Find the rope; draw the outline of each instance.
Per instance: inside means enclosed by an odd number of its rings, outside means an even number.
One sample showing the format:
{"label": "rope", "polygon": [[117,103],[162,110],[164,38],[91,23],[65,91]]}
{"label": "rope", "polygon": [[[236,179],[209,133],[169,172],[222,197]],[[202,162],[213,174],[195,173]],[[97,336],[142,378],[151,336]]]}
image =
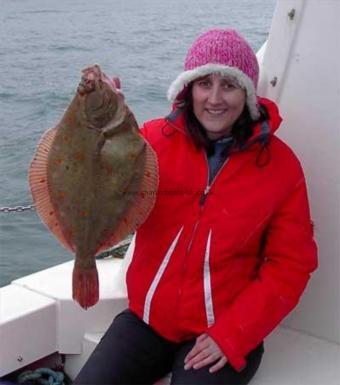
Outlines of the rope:
{"label": "rope", "polygon": [[18,384],[41,385],[64,385],[64,375],[62,372],[53,370],[48,368],[40,368],[33,371],[26,371],[21,373],[17,378]]}
{"label": "rope", "polygon": [[131,238],[131,235],[113,247],[107,250],[96,256],[96,259],[117,258],[124,258],[126,252],[131,242],[132,236]]}

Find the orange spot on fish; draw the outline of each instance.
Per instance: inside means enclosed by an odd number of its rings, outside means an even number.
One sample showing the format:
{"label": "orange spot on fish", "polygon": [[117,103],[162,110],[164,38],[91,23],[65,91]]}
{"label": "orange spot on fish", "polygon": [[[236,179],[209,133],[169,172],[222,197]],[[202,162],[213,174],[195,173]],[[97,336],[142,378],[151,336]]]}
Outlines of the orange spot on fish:
{"label": "orange spot on fish", "polygon": [[60,199],[64,199],[65,195],[66,194],[62,191],[59,191],[58,194],[58,198]]}
{"label": "orange spot on fish", "polygon": [[74,158],[79,161],[85,160],[84,159],[84,154],[81,152],[77,152],[76,154],[75,152]]}
{"label": "orange spot on fish", "polygon": [[47,180],[45,179],[40,179],[39,182],[41,183],[43,183]]}
{"label": "orange spot on fish", "polygon": [[69,141],[69,137],[66,135],[65,134],[63,138],[65,142],[68,142]]}
{"label": "orange spot on fish", "polygon": [[150,177],[151,175],[152,174],[148,171],[146,171],[145,174],[145,176]]}
{"label": "orange spot on fish", "polygon": [[62,164],[64,160],[62,159],[56,159],[55,162],[56,165],[61,165]]}
{"label": "orange spot on fish", "polygon": [[79,213],[81,217],[87,217],[88,216],[88,212],[86,211],[80,211]]}
{"label": "orange spot on fish", "polygon": [[48,214],[51,215],[55,214],[54,213],[54,211],[52,211]]}

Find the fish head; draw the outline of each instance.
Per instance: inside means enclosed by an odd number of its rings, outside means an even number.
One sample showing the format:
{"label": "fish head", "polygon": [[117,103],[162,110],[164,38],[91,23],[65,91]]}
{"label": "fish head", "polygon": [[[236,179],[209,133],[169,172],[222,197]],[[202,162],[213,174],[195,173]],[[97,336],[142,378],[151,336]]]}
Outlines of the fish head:
{"label": "fish head", "polygon": [[114,119],[120,119],[116,116],[118,111],[121,111],[125,103],[123,94],[117,86],[115,81],[109,78],[106,74],[102,72],[98,64],[92,66],[82,70],[82,77],[77,90],[78,95],[83,101],[85,117],[91,125],[99,128],[103,127],[110,121]]}

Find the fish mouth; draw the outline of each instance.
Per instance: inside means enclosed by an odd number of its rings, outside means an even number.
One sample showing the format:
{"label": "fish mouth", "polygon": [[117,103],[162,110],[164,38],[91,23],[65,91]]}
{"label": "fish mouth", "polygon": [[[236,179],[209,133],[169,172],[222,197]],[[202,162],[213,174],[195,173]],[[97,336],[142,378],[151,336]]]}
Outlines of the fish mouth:
{"label": "fish mouth", "polygon": [[83,75],[77,89],[78,94],[79,94],[82,96],[89,93],[94,91],[95,89],[95,84],[94,80],[89,79],[84,76]]}
{"label": "fish mouth", "polygon": [[94,65],[86,68],[82,70],[82,75],[81,80],[78,86],[77,92],[81,95],[87,94],[94,91],[96,88],[99,89],[103,88],[103,84],[106,83],[113,90],[111,91],[117,92],[117,88],[115,82],[111,79],[104,73],[101,70],[99,64],[94,64]]}

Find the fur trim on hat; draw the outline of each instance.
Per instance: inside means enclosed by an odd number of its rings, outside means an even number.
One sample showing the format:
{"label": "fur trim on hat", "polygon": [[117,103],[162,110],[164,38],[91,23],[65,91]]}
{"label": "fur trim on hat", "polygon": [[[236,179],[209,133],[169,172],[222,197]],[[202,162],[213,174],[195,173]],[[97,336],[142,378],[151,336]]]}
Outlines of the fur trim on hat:
{"label": "fur trim on hat", "polygon": [[240,87],[245,90],[247,95],[246,102],[251,116],[253,120],[257,120],[259,117],[259,110],[258,110],[256,93],[253,81],[245,74],[237,68],[219,64],[209,63],[194,69],[182,72],[171,84],[167,93],[168,100],[177,103],[177,96],[193,81],[201,77],[214,73],[218,73],[222,75],[228,75],[236,79]]}

